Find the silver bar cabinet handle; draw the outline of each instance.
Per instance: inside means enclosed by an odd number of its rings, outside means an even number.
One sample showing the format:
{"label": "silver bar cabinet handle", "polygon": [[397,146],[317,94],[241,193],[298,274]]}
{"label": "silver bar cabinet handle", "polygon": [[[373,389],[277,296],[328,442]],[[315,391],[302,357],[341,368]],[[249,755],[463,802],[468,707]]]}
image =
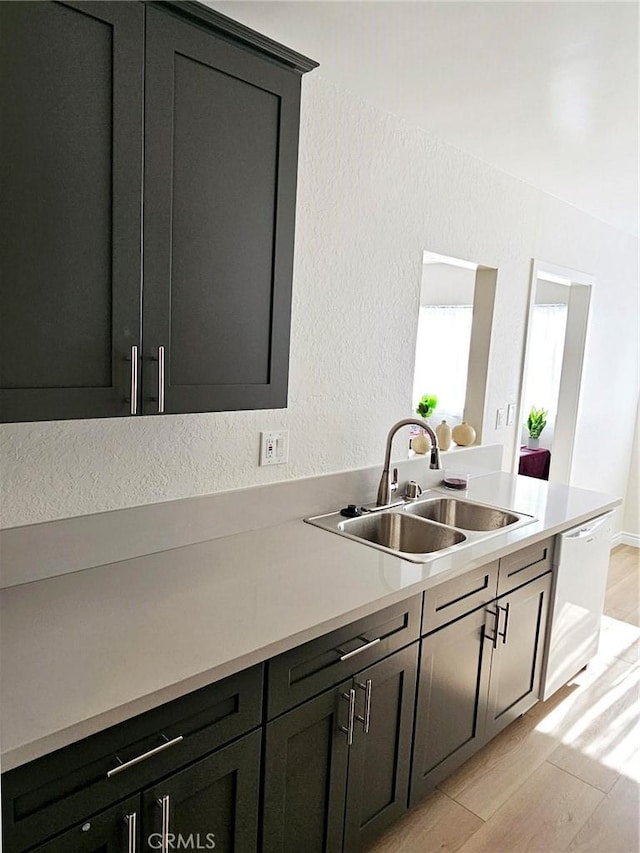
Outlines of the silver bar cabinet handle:
{"label": "silver bar cabinet handle", "polygon": [[498,637],[498,633],[500,610],[498,605],[495,611],[488,609],[485,611],[486,615],[494,617],[494,622],[493,637],[488,633],[485,627],[485,632],[484,636],[488,638],[492,643],[493,650],[497,649]]}
{"label": "silver bar cabinet handle", "polygon": [[351,746],[353,742],[353,738],[355,717],[356,694],[355,689],[351,688],[348,693],[343,693],[342,698],[348,701],[349,705],[348,723],[347,726],[340,726],[340,730],[347,734],[347,745]]}
{"label": "silver bar cabinet handle", "polygon": [[131,369],[130,392],[130,415],[137,415],[138,382],[138,346],[134,344],[131,348]]}
{"label": "silver bar cabinet handle", "polygon": [[358,720],[363,723],[363,730],[365,734],[368,734],[370,730],[371,704],[372,690],[372,679],[367,679],[364,684],[362,683],[358,683],[359,688],[365,691],[365,703],[364,716],[357,715]]}
{"label": "silver bar cabinet handle", "polygon": [[342,650],[338,649],[336,651],[340,656],[339,660],[342,662],[348,660],[353,657],[378,644],[382,640],[379,637],[352,651],[347,653],[343,653]]}
{"label": "silver bar cabinet handle", "polygon": [[158,799],[157,804],[162,808],[161,844],[161,853],[168,853],[169,847],[169,815],[170,799],[168,794],[166,794]]}
{"label": "silver bar cabinet handle", "polygon": [[128,827],[128,853],[136,853],[136,832],[137,816],[136,811],[126,816],[125,820]]}
{"label": "silver bar cabinet handle", "polygon": [[112,769],[107,772],[107,778],[111,778],[129,768],[177,744],[183,740],[183,736],[181,735],[169,740],[164,743]]}
{"label": "silver bar cabinet handle", "polygon": [[159,346],[158,351],[158,373],[159,371],[158,380],[158,385],[159,389],[158,394],[158,414],[164,413],[165,409],[165,346]]}
{"label": "silver bar cabinet handle", "polygon": [[498,610],[504,610],[505,615],[504,628],[502,632],[498,632],[499,636],[502,637],[503,644],[507,644],[507,635],[509,618],[510,606],[508,601],[505,606],[498,605]]}

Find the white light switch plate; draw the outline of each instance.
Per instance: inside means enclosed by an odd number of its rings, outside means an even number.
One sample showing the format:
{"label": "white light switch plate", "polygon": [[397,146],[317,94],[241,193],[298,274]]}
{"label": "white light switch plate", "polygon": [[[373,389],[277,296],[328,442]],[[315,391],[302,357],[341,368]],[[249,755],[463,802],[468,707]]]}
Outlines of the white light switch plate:
{"label": "white light switch plate", "polygon": [[260,432],[260,466],[285,464],[288,463],[289,443],[289,431],[287,430]]}
{"label": "white light switch plate", "polygon": [[507,409],[507,426],[513,425],[515,419],[515,415],[516,403],[509,403]]}
{"label": "white light switch plate", "polygon": [[496,429],[503,427],[505,422],[505,408],[498,408],[496,412]]}

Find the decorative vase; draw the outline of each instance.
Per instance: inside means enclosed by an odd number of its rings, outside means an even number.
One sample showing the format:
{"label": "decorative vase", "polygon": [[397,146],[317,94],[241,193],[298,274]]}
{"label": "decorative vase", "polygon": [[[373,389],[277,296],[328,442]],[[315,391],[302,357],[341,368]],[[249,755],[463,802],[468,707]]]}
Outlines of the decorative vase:
{"label": "decorative vase", "polygon": [[541,439],[537,438],[528,437],[527,441],[527,445],[528,449],[534,450],[539,449],[540,440]]}
{"label": "decorative vase", "polygon": [[412,439],[411,446],[415,453],[422,455],[428,453],[431,448],[431,441],[427,433],[422,430]]}
{"label": "decorative vase", "polygon": [[461,446],[470,446],[475,442],[476,436],[476,430],[470,425],[464,421],[452,429],[452,438],[456,445]]}
{"label": "decorative vase", "polygon": [[446,420],[442,420],[440,424],[435,429],[436,435],[438,439],[439,448],[444,451],[448,450],[450,448],[452,440],[452,431]]}

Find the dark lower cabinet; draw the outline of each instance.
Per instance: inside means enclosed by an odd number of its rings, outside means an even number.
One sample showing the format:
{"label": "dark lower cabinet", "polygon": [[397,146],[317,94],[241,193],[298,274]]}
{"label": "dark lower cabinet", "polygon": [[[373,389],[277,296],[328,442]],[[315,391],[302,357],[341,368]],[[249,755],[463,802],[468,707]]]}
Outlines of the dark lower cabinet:
{"label": "dark lower cabinet", "polygon": [[33,853],[136,853],[140,848],[140,830],[139,797],[133,797],[81,823],[49,842],[34,848]]}
{"label": "dark lower cabinet", "polygon": [[523,714],[537,702],[539,697],[542,660],[552,574],[549,573],[498,599],[495,604],[498,610],[496,618],[497,637],[491,660],[491,675],[485,722],[485,737],[488,741],[515,719]]}
{"label": "dark lower cabinet", "polygon": [[263,840],[263,853],[296,853],[303,850],[307,853],[339,853],[342,849],[348,762],[349,692],[353,683],[348,680],[267,724],[266,731]]}
{"label": "dark lower cabinet", "polygon": [[382,831],[406,810],[408,790],[418,645],[414,643],[295,709],[268,723],[266,736],[263,846],[264,852],[311,853],[365,850]]}
{"label": "dark lower cabinet", "polygon": [[258,823],[261,747],[261,733],[256,731],[171,776],[138,795],[83,821],[61,835],[36,848],[37,853],[133,853],[170,849],[214,850],[218,853],[256,853],[258,846]]}
{"label": "dark lower cabinet", "polygon": [[548,605],[552,574],[548,573],[443,627],[422,639],[418,694],[416,712],[410,804],[416,803],[513,720],[522,715],[538,701]]}
{"label": "dark lower cabinet", "polygon": [[491,661],[491,645],[484,644],[485,609],[481,608],[424,638],[422,642],[414,742],[411,790],[411,805],[415,803],[477,751],[483,743],[484,704],[488,689]]}
{"label": "dark lower cabinet", "polygon": [[350,751],[345,820],[344,851],[364,851],[392,823],[406,811],[408,793],[418,651],[418,643],[414,644],[360,673],[354,680],[360,710],[357,715],[353,743]]}
{"label": "dark lower cabinet", "polygon": [[172,776],[143,793],[144,830],[141,850],[157,850],[164,835],[175,840],[173,845],[187,849],[214,849],[220,853],[253,853],[257,850],[261,736],[259,732],[255,732]]}
{"label": "dark lower cabinet", "polygon": [[[486,603],[487,590],[496,588],[495,563],[434,589],[432,602],[417,598],[381,611],[270,660],[266,684],[261,664],[3,775],[3,817],[5,853],[150,853],[154,850],[207,849],[227,853],[364,853],[384,830],[507,725],[538,701],[552,573],[544,574]],[[476,607],[461,615],[456,605],[461,597]],[[423,604],[422,638],[417,642],[420,609]],[[393,649],[404,638],[411,638],[406,646]]]}

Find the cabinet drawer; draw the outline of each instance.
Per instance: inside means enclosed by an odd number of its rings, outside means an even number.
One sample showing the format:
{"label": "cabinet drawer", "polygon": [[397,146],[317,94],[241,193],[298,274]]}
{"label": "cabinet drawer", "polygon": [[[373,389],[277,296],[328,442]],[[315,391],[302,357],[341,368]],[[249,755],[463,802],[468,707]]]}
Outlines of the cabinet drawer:
{"label": "cabinet drawer", "polygon": [[554,541],[553,537],[524,548],[499,560],[498,596],[522,585],[544,574],[552,569],[552,562]]}
{"label": "cabinet drawer", "polygon": [[496,595],[498,572],[498,561],[495,561],[425,591],[424,596],[422,630],[423,635],[428,633],[472,611],[494,599]]}
{"label": "cabinet drawer", "polygon": [[187,695],[6,773],[2,777],[4,845],[13,853],[17,853],[60,832],[162,777],[237,738],[261,723],[263,666],[259,665]]}
{"label": "cabinet drawer", "polygon": [[267,712],[270,719],[297,705],[419,638],[421,596],[416,596],[411,599],[383,610],[282,654],[269,662]]}

